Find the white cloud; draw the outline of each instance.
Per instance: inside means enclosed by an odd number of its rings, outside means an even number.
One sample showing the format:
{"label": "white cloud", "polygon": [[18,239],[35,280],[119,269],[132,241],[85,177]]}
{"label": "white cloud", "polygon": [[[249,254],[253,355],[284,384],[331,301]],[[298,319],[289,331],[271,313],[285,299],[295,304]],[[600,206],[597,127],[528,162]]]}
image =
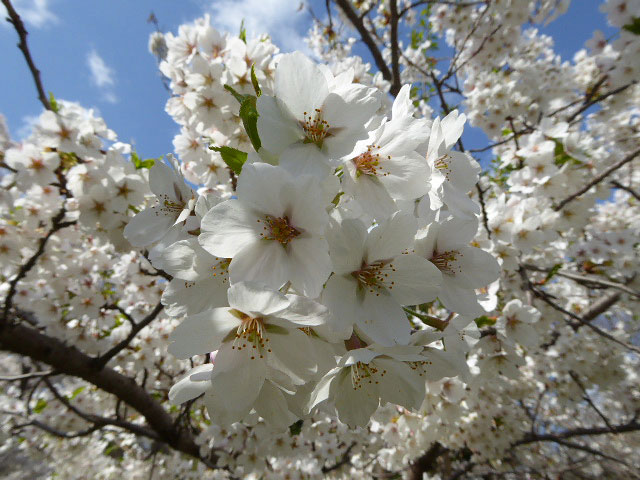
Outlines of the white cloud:
{"label": "white cloud", "polygon": [[87,56],[87,64],[90,70],[92,83],[101,89],[103,89],[103,100],[104,100],[110,103],[117,103],[117,98],[112,88],[115,86],[115,73],[113,69],[107,65],[95,49],[92,49]]}
{"label": "white cloud", "polygon": [[[49,10],[50,0],[15,0],[12,2],[15,9],[24,22],[30,27],[39,28],[46,26],[49,24],[53,25],[58,23],[59,19],[54,13]],[[0,5],[0,18],[4,19],[8,15],[4,6]],[[10,23],[2,20],[1,24],[11,27]]]}
{"label": "white cloud", "polygon": [[92,81],[96,86],[100,87],[113,86],[115,82],[114,79],[114,73],[112,69],[108,67],[100,55],[95,50],[91,50],[87,57],[87,61],[92,77]]}
{"label": "white cloud", "polygon": [[17,132],[17,136],[19,140],[23,140],[30,136],[34,128],[37,124],[39,119],[39,115],[27,115],[22,117],[22,125],[18,128]]}
{"label": "white cloud", "polygon": [[243,20],[249,39],[265,33],[270,35],[277,46],[283,51],[307,50],[303,38],[306,33],[308,19],[306,15],[300,12],[300,2],[291,0],[214,0],[209,2],[207,10],[211,15],[212,24],[217,28],[234,33],[238,33]]}

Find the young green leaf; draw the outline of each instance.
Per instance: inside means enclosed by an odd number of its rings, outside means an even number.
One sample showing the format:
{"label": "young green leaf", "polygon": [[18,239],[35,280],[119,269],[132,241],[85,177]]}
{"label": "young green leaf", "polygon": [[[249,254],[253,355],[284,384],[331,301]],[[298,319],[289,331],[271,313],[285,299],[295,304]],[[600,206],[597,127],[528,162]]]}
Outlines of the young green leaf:
{"label": "young green leaf", "polygon": [[234,148],[226,146],[219,147],[215,146],[210,146],[209,148],[214,151],[219,152],[221,155],[223,160],[236,175],[238,175],[241,173],[242,167],[246,160],[248,155],[246,152],[243,152]]}

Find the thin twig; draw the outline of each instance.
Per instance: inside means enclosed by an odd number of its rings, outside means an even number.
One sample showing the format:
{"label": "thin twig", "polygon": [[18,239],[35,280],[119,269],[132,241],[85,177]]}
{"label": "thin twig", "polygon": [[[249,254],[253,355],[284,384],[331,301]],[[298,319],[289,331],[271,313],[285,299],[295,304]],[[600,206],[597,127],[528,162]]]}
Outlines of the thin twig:
{"label": "thin twig", "polygon": [[136,335],[141,330],[152,322],[158,315],[163,308],[162,303],[158,303],[155,307],[144,319],[137,323],[133,323],[132,328],[128,336],[109,350],[104,354],[94,359],[94,363],[97,369],[102,368],[121,351],[126,348]]}
{"label": "thin twig", "polygon": [[559,202],[554,208],[555,211],[559,211],[566,205],[578,197],[586,192],[591,188],[599,183],[616,170],[635,159],[640,153],[640,149],[637,149],[621,160],[617,162],[598,175],[583,187],[576,192]]}
{"label": "thin twig", "polygon": [[1,0],[7,11],[8,16],[7,21],[13,25],[18,35],[20,40],[17,47],[21,50],[30,70],[32,76],[38,93],[38,97],[45,109],[52,110],[52,107],[46,95],[41,81],[40,72],[35,65],[27,43],[27,37],[28,33],[20,17],[9,0]]}

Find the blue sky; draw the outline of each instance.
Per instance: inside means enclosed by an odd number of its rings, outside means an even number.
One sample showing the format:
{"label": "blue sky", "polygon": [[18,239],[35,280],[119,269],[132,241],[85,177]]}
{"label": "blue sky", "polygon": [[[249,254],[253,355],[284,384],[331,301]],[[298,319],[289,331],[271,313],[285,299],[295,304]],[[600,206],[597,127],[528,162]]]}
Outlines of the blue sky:
{"label": "blue sky", "polygon": [[[212,22],[219,28],[236,32],[243,18],[249,32],[269,32],[284,52],[303,47],[302,39],[311,22],[311,16],[303,9],[299,12],[300,0],[119,0],[99,1],[63,0],[13,0],[14,5],[25,21],[29,33],[28,41],[36,64],[41,71],[44,87],[58,98],[77,101],[86,107],[96,109],[123,142],[131,142],[142,157],[158,156],[172,151],[172,140],[179,128],[164,111],[167,94],[160,80],[155,59],[147,51],[148,36],[155,28],[146,22],[150,12],[154,12],[163,31],[177,31],[179,25],[207,13],[211,14]],[[20,51],[16,48],[17,36],[11,25],[5,22],[0,27],[0,49],[4,63],[0,92],[0,111],[6,118],[13,138],[19,139],[28,131],[29,123],[41,110],[30,75]],[[598,10],[599,0],[573,0],[569,13],[541,30],[555,38],[558,53],[568,60],[582,47],[595,29],[603,30],[607,35],[614,31],[606,26],[604,17]],[[470,135],[471,146],[483,146],[483,134]],[[316,14],[324,13],[324,1],[312,0]],[[4,8],[0,6],[0,13],[4,17]]]}

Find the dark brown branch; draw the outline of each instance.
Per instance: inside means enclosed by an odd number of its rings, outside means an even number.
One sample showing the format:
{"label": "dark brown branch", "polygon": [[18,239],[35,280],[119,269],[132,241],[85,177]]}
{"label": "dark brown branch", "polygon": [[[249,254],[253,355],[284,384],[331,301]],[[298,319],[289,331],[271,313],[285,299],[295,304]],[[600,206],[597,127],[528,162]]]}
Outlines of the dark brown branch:
{"label": "dark brown branch", "polygon": [[350,463],[350,453],[352,449],[356,446],[356,443],[353,443],[347,447],[347,448],[340,459],[334,464],[330,466],[326,467],[322,467],[321,472],[325,474],[338,469],[345,465]]}
{"label": "dark brown branch", "polygon": [[438,457],[448,450],[436,441],[423,455],[414,460],[410,466],[410,473],[409,478],[412,480],[423,480],[423,473],[428,473],[434,471]]}
{"label": "dark brown branch", "polygon": [[591,188],[599,183],[616,170],[635,159],[640,153],[640,149],[637,149],[624,158],[605,170],[576,192],[559,202],[554,208],[555,211],[559,211],[566,205],[578,197],[586,192]]}
{"label": "dark brown branch", "polygon": [[385,61],[376,43],[371,34],[364,24],[363,19],[358,16],[348,0],[334,0],[335,2],[359,33],[363,42],[365,43],[384,79],[390,82],[393,82],[393,76],[391,71]]}
{"label": "dark brown branch", "polygon": [[399,19],[397,7],[397,0],[390,0],[389,4],[390,8],[390,32],[392,73],[392,84],[389,92],[395,97],[396,97],[401,87],[401,83],[399,65],[399,55],[398,32],[398,25]]}
{"label": "dark brown branch", "polygon": [[130,316],[127,315],[132,323],[132,328],[128,336],[109,350],[104,354],[94,359],[95,368],[100,369],[102,368],[121,351],[126,348],[133,339],[141,330],[152,322],[156,318],[163,308],[162,303],[158,303],[154,308],[144,319],[137,323],[132,320]]}
{"label": "dark brown branch", "polygon": [[616,188],[618,188],[626,191],[629,193],[638,200],[640,200],[640,194],[634,190],[630,187],[622,184],[616,180],[612,180],[610,183]]}
{"label": "dark brown branch", "polygon": [[481,208],[482,216],[482,220],[483,226],[487,234],[489,239],[491,239],[491,231],[488,224],[488,216],[486,212],[485,200],[484,199],[484,194],[486,190],[482,190],[479,183],[480,182],[476,183],[476,188],[478,193],[479,201]]}
{"label": "dark brown branch", "polygon": [[570,438],[582,436],[595,436],[607,434],[612,434],[611,429],[613,429],[617,434],[634,432],[640,430],[640,424],[634,420],[624,424],[618,425],[612,425],[611,428],[607,427],[582,427],[571,429],[556,433],[540,434],[535,433],[526,435],[520,440],[514,443],[514,446],[532,443],[540,441],[549,441],[564,440]]}
{"label": "dark brown branch", "polygon": [[36,420],[32,420],[24,424],[16,425],[13,429],[20,429],[25,427],[32,426],[40,429],[48,433],[58,437],[68,439],[80,437],[89,435],[101,428],[100,426],[95,425],[87,429],[71,433],[72,432],[65,432],[50,426],[40,421]]}
{"label": "dark brown branch", "polygon": [[45,109],[52,110],[51,105],[46,95],[41,81],[40,72],[35,65],[27,43],[27,37],[28,33],[20,17],[9,0],[1,0],[7,11],[8,16],[7,20],[13,25],[19,37],[19,42],[17,46],[21,50],[30,70],[35,83],[36,88],[38,92],[38,97]]}
{"label": "dark brown branch", "polygon": [[177,450],[199,459],[211,467],[215,467],[216,459],[202,459],[199,454],[199,447],[188,433],[175,428],[173,419],[155,399],[145,390],[136,384],[134,380],[123,375],[108,367],[96,369],[95,360],[74,347],[66,345],[60,340],[47,336],[33,328],[19,324],[5,323],[0,326],[0,347],[4,350],[29,357],[34,360],[48,364],[61,373],[81,378],[118,398],[138,411],[146,420],[149,428],[153,430],[160,440]]}

